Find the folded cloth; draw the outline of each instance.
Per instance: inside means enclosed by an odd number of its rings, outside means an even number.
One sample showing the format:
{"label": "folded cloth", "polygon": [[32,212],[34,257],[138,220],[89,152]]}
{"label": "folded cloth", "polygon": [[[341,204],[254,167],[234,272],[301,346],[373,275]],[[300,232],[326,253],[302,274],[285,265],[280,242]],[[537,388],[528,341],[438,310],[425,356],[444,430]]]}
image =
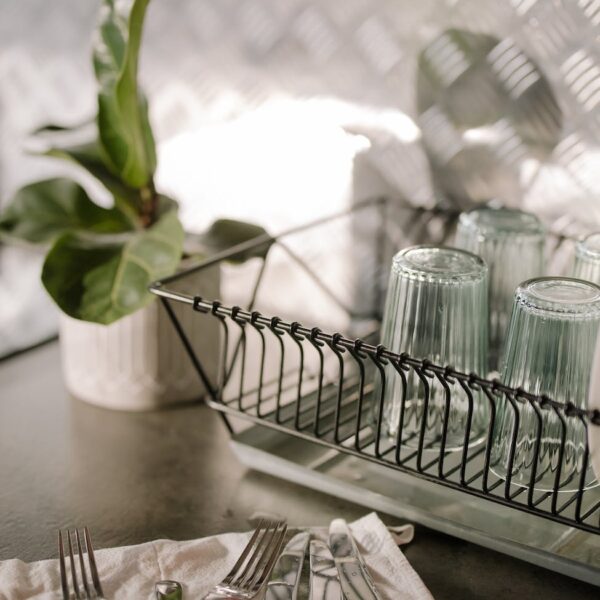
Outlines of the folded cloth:
{"label": "folded cloth", "polygon": [[[234,564],[249,538],[250,533],[229,533],[206,538],[182,542],[159,540],[134,546],[97,550],[95,555],[106,599],[133,600],[154,599],[154,583],[159,580],[172,579],[181,582],[186,600],[199,600],[216,584],[222,580]],[[412,538],[412,528],[400,528],[390,533],[374,512],[349,525],[379,592],[384,600],[432,600],[432,596],[395,543],[404,543]],[[0,600],[56,600],[60,595],[59,567],[57,560],[45,560],[29,564],[17,559],[0,562]],[[319,528],[311,530],[316,538],[327,540],[327,529]]]}

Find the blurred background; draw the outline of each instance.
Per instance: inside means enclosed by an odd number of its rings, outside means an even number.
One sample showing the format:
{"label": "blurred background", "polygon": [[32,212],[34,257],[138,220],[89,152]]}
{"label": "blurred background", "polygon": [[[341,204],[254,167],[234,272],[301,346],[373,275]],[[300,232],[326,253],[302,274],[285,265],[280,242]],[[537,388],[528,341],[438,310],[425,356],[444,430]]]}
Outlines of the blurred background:
{"label": "blurred background", "polygon": [[[554,231],[577,235],[600,226],[600,45],[600,0],[284,0],[152,0],[147,18],[141,61],[141,81],[149,97],[151,118],[159,144],[158,188],[180,201],[182,221],[189,231],[200,231],[219,216],[257,221],[272,232],[337,211],[357,201],[380,194],[421,206],[443,205],[460,209],[491,199],[537,212]],[[96,110],[90,47],[99,5],[98,0],[2,0],[0,7],[0,208],[26,182],[68,173],[78,178],[101,204],[109,200],[102,190],[59,161],[30,155],[30,131],[49,122],[72,124],[84,121]],[[30,248],[0,245],[0,357],[55,334],[57,313],[38,280],[42,256]]]}

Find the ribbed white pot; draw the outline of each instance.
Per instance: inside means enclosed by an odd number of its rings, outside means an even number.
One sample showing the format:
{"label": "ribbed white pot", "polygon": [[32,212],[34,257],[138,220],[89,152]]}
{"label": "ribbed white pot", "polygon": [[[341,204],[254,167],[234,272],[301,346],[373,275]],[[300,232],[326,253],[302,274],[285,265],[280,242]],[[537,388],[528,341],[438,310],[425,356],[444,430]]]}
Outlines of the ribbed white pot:
{"label": "ribbed white pot", "polygon": [[[185,402],[196,401],[206,394],[206,390],[161,302],[157,299],[148,306],[107,326],[81,321],[62,315],[60,322],[60,335],[63,375],[68,391],[77,399],[106,408],[128,411],[144,411],[158,409]],[[218,320],[194,311],[191,306],[171,301],[171,305],[210,380],[216,381],[220,329]],[[200,271],[187,282],[197,294],[207,298],[219,298],[219,266]]]}

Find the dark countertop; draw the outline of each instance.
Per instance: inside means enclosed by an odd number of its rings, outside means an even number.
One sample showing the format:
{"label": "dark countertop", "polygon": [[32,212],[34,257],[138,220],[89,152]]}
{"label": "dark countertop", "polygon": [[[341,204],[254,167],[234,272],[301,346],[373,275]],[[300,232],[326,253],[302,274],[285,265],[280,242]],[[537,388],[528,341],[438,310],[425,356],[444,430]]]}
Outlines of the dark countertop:
{"label": "dark countertop", "polygon": [[[227,433],[218,416],[205,406],[198,405],[161,412],[134,414],[105,411],[68,398],[61,380],[58,345],[53,343],[0,363],[0,560],[17,557],[27,561],[55,557],[56,531],[61,527],[87,524],[92,530],[96,547],[134,544],[158,538],[187,539],[249,528],[248,518],[257,511],[285,514],[292,525],[327,525],[336,515],[352,520],[366,513],[366,508],[246,469],[238,463],[229,448]],[[598,588],[419,526],[413,543],[403,551],[437,600],[544,597],[544,600],[598,599]],[[386,524],[399,523],[398,519],[381,515]]]}

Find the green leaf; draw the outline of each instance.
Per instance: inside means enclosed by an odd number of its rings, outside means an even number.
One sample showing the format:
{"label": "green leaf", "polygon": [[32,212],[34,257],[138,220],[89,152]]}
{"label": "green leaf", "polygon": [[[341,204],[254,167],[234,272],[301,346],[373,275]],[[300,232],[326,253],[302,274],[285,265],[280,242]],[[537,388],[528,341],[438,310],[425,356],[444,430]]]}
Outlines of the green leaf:
{"label": "green leaf", "polygon": [[80,131],[93,125],[95,122],[95,118],[89,118],[82,122],[72,125],[68,125],[51,123],[40,126],[31,132],[32,135],[40,135],[62,133],[70,133]]}
{"label": "green leaf", "polygon": [[169,212],[173,211],[177,211],[179,206],[178,202],[174,199],[164,194],[157,193],[158,198],[157,203],[157,215],[159,218]]}
{"label": "green leaf", "polygon": [[[116,206],[128,219],[134,228],[140,228],[140,217],[142,200],[140,196],[140,190],[132,188],[125,183],[113,172],[101,145],[98,140],[74,145],[63,145],[50,148],[38,154],[73,162],[84,169],[102,184],[113,196]],[[178,205],[176,201],[162,194],[158,194],[158,200],[157,217],[171,210],[177,209]],[[49,127],[61,132],[58,137],[64,137],[62,133],[68,131],[73,132],[78,129],[68,129],[50,125],[45,128]]]}
{"label": "green leaf", "polygon": [[45,261],[42,273],[42,281],[48,292],[61,309],[67,314],[75,318],[104,324],[108,324],[145,306],[155,298],[147,290],[151,282],[174,273],[180,263],[183,241],[183,230],[175,212],[165,213],[151,228],[122,236],[92,236],[74,233],[66,233],[56,240]]}
{"label": "green leaf", "polygon": [[102,184],[114,197],[115,205],[127,218],[134,227],[139,225],[138,207],[139,199],[139,191],[128,186],[117,175],[112,172],[99,141],[96,141],[77,145],[51,148],[41,153],[42,155],[71,161],[77,164],[87,171]]}
{"label": "green leaf", "polygon": [[102,145],[120,177],[131,187],[140,188],[149,185],[156,167],[156,156],[154,140],[148,118],[147,102],[137,85],[138,60],[144,19],[149,0],[103,0],[98,37],[94,46],[94,65],[97,79],[100,87],[98,97],[98,128]]}
{"label": "green leaf", "polygon": [[[221,219],[214,222],[208,230],[201,234],[190,234],[186,240],[186,253],[191,254],[202,254],[209,255],[221,253],[235,246],[246,244],[243,248],[229,259],[233,262],[242,262],[254,257],[264,258],[268,251],[273,241],[265,229],[258,225],[241,221],[225,219]],[[256,239],[256,243],[250,242]],[[265,238],[260,240],[257,238]]]}
{"label": "green leaf", "polygon": [[0,217],[0,232],[6,236],[25,240],[34,243],[47,243],[66,231],[75,230],[84,230],[97,233],[115,233],[130,230],[131,226],[120,211],[101,207],[94,203],[80,185],[68,179],[58,178],[36,182],[21,188]]}

